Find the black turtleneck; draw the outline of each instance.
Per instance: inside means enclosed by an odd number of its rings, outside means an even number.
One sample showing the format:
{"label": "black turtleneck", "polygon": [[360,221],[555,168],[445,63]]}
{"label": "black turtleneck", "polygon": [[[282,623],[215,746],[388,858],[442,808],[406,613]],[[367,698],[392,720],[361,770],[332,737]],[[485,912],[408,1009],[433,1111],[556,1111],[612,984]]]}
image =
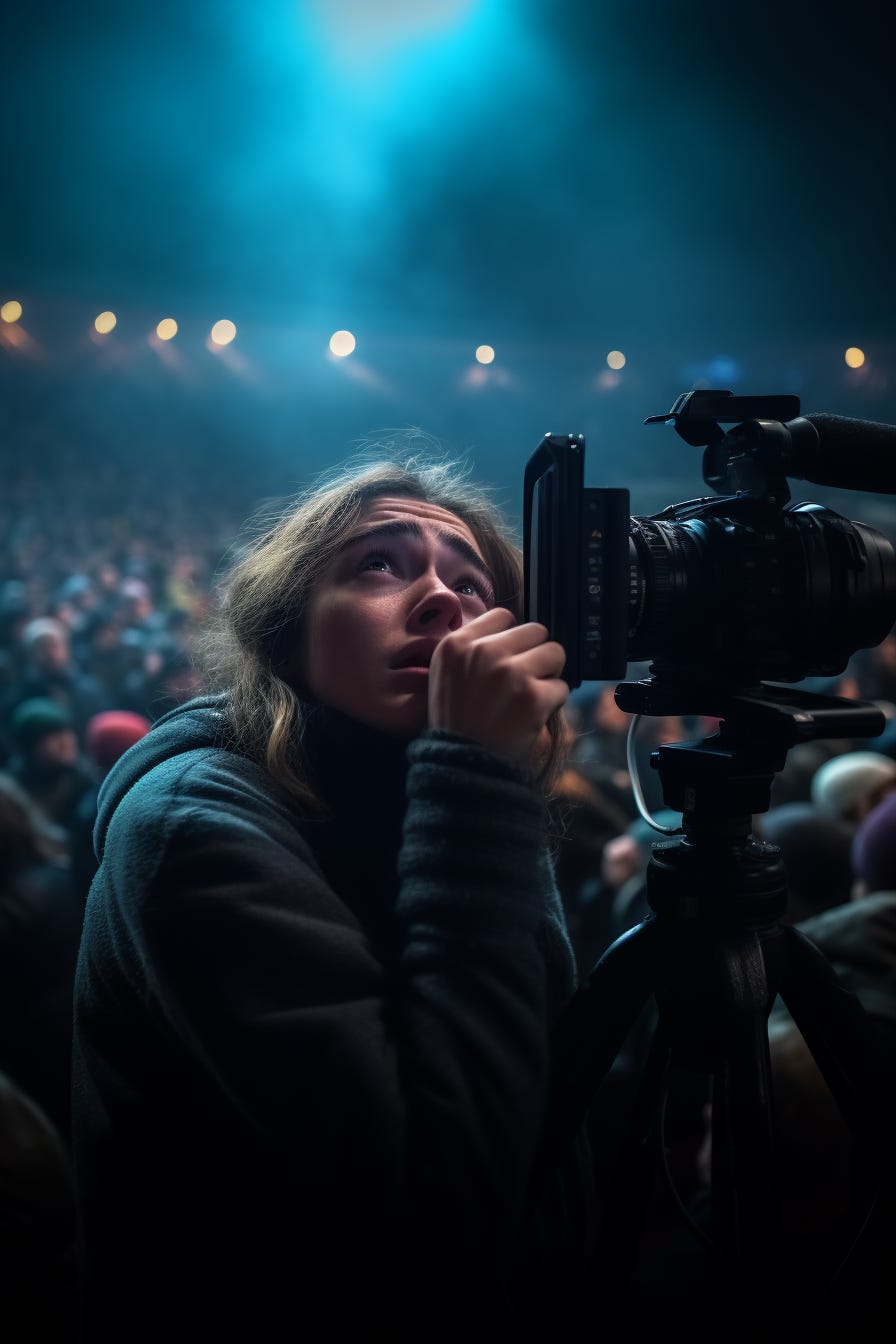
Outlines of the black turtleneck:
{"label": "black turtleneck", "polygon": [[407,743],[400,738],[377,731],[319,704],[305,706],[302,751],[315,791],[325,807],[320,816],[303,822],[303,829],[329,882],[381,943],[385,955],[397,896],[397,861],[406,809]]}

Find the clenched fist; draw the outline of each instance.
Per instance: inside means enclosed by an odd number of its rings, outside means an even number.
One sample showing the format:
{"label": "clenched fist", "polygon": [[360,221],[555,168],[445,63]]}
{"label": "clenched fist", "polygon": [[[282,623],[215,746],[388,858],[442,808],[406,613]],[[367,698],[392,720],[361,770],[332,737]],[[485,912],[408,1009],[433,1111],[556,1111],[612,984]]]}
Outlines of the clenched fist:
{"label": "clenched fist", "polygon": [[516,624],[512,613],[498,606],[443,637],[434,653],[430,668],[428,695],[428,727],[448,731],[468,738],[493,751],[521,763],[528,761],[534,744],[551,713],[567,700],[570,688],[560,675],[565,662],[565,651],[559,643],[549,640],[547,628],[537,623]]}

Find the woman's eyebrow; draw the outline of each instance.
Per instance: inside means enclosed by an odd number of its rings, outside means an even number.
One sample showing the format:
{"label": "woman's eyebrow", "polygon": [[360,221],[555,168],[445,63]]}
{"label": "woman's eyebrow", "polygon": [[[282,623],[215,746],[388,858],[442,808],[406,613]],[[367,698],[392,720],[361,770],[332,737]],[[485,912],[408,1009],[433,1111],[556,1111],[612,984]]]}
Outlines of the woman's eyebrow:
{"label": "woman's eyebrow", "polygon": [[[348,538],[341,549],[349,547],[363,541],[392,536],[409,536],[419,540],[423,540],[423,530],[417,522],[407,519],[388,522],[372,526]],[[478,571],[489,583],[494,591],[495,579],[488,567],[475,550],[465,539],[448,529],[436,529],[437,538]]]}

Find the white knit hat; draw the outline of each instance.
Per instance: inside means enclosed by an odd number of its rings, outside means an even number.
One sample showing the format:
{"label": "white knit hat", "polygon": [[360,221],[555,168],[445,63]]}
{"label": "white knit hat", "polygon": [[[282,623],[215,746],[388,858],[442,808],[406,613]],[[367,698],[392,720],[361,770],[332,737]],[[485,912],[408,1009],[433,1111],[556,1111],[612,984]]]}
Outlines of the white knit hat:
{"label": "white knit hat", "polygon": [[833,757],[818,768],[811,781],[811,801],[823,815],[848,820],[855,820],[854,811],[879,785],[896,778],[896,760],[874,751],[854,751]]}

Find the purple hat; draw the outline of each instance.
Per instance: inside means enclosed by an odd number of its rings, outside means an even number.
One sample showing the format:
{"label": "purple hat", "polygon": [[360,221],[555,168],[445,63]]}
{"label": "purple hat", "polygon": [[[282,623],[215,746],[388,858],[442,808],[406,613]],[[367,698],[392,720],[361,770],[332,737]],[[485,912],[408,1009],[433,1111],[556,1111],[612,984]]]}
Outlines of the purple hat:
{"label": "purple hat", "polygon": [[855,874],[866,882],[869,893],[888,890],[896,890],[896,792],[890,792],[868,815],[856,830],[852,846],[852,861]]}

